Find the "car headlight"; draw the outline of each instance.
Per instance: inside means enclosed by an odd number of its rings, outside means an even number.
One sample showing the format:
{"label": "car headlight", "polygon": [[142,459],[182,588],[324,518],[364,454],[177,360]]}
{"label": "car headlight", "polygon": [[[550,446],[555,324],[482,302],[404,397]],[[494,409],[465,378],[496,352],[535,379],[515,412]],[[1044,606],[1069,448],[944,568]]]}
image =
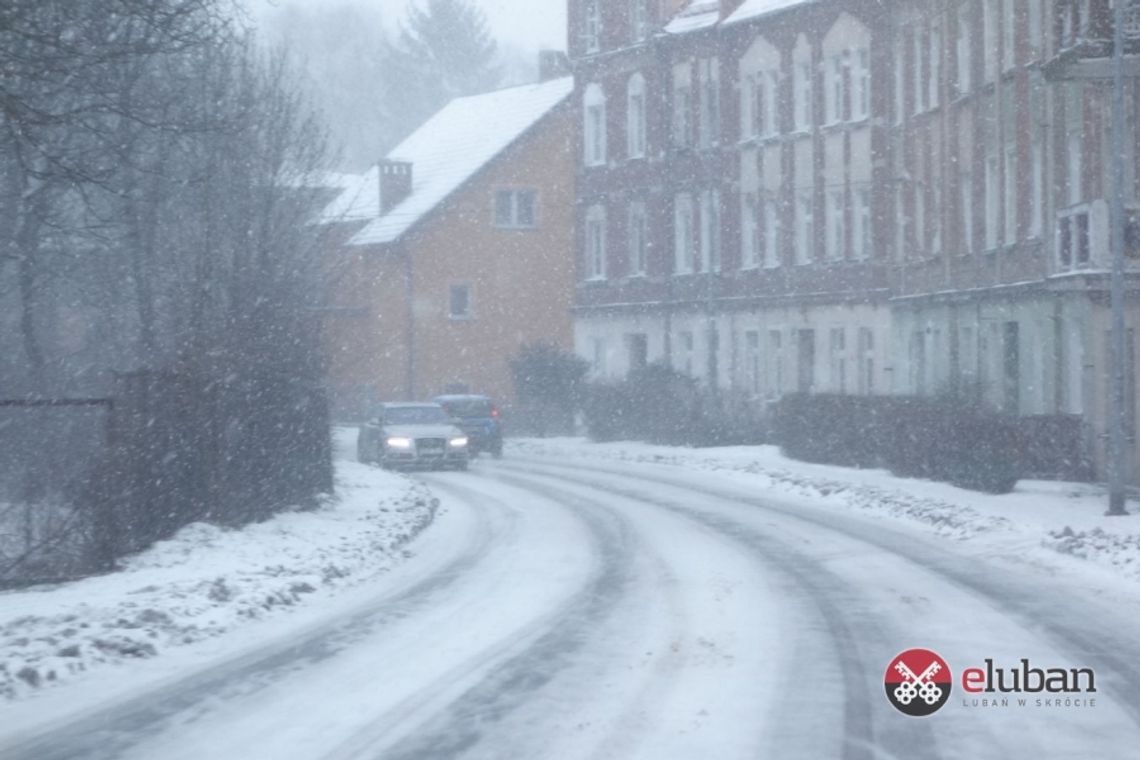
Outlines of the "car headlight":
{"label": "car headlight", "polygon": [[453,447],[458,448],[467,446],[468,442],[468,437],[456,437],[449,440],[449,445]]}
{"label": "car headlight", "polygon": [[391,437],[386,439],[386,445],[391,448],[395,448],[404,449],[411,448],[412,444],[411,439],[404,437]]}

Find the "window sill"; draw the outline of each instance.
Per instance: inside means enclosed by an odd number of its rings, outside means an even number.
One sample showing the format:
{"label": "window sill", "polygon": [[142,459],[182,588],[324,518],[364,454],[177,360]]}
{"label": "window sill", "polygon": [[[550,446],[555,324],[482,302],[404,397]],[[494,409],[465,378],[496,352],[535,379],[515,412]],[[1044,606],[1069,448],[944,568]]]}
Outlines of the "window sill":
{"label": "window sill", "polygon": [[450,322],[470,322],[474,320],[474,317],[471,315],[459,315],[449,314],[448,318]]}
{"label": "window sill", "polygon": [[538,225],[522,225],[500,224],[494,224],[495,229],[510,231],[532,231],[538,229]]}

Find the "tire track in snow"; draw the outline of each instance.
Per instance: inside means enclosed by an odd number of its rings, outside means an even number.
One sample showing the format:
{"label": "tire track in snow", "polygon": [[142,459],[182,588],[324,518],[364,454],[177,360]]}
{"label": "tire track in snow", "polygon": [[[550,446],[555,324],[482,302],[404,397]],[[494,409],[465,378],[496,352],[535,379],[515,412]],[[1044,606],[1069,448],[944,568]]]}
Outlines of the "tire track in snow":
{"label": "tire track in snow", "polygon": [[[1098,674],[1098,685],[1114,697],[1114,703],[1126,713],[1136,727],[1140,727],[1140,644],[1129,633],[1135,631],[1135,622],[1113,619],[1114,613],[1070,594],[1064,594],[1065,615],[1057,615],[1059,590],[1052,590],[1052,595],[1043,598],[1040,587],[1021,581],[1012,574],[993,574],[987,566],[967,560],[925,542],[920,548],[908,537],[881,523],[873,524],[835,512],[812,511],[780,502],[779,498],[759,498],[746,495],[739,490],[702,484],[699,489],[689,481],[655,473],[652,481],[646,476],[631,475],[629,468],[573,465],[535,458],[516,458],[512,461],[528,461],[544,467],[647,481],[766,511],[811,527],[841,535],[903,558],[926,571],[986,599],[1030,631],[1039,631],[1049,641],[1084,665],[1092,666]],[[1094,631],[1087,621],[1102,622]]]}
{"label": "tire track in snow", "polygon": [[[300,636],[280,641],[257,653],[229,659],[142,695],[91,713],[49,732],[19,739],[0,747],[0,755],[6,760],[106,760],[120,756],[134,746],[160,735],[171,722],[218,708],[227,697],[253,694],[304,665],[331,658],[390,623],[407,618],[467,577],[493,550],[495,519],[474,520],[476,531],[469,546],[433,574],[401,590],[383,594],[356,613],[314,627]],[[505,531],[520,518],[507,510]]]}
{"label": "tire track in snow", "polygon": [[[443,678],[420,688],[395,710],[388,712],[326,755],[326,760],[356,760],[361,757],[400,760],[456,757],[477,748],[491,730],[574,662],[573,658],[588,643],[591,631],[619,604],[631,579],[630,537],[624,524],[582,499],[568,500],[546,491],[540,496],[562,507],[584,523],[593,538],[600,564],[586,586],[561,606],[509,640],[458,667]],[[450,680],[465,678],[487,667],[486,663],[498,661],[478,682],[433,713],[415,729],[415,734],[389,743],[394,732],[407,729],[407,722],[432,704],[434,694]],[[430,486],[455,495],[470,503],[504,503],[497,497],[433,478]],[[504,750],[496,744],[497,757],[525,757],[520,753]]]}
{"label": "tire track in snow", "polygon": [[[774,538],[732,519],[709,514],[615,486],[566,476],[550,470],[589,470],[571,465],[552,465],[537,461],[542,476],[617,495],[673,514],[700,525],[745,547],[773,573],[787,578],[804,592],[802,598],[812,601],[826,627],[832,651],[839,654],[839,665],[845,698],[843,702],[844,724],[841,758],[845,760],[873,760],[885,752],[888,757],[913,757],[934,759],[939,757],[934,734],[926,723],[912,722],[894,726],[876,738],[871,713],[871,699],[882,699],[859,656],[860,642],[882,639],[882,631],[866,622],[850,624],[842,603],[859,592],[841,577],[820,567],[807,555]],[[793,698],[784,710],[788,719],[802,718],[804,711],[812,709],[810,700],[799,706]],[[513,470],[518,466],[513,463],[497,463],[501,468]],[[773,723],[778,726],[785,722],[783,717],[777,716]],[[625,471],[620,477],[640,480]],[[528,474],[536,475],[534,467],[527,469]]]}

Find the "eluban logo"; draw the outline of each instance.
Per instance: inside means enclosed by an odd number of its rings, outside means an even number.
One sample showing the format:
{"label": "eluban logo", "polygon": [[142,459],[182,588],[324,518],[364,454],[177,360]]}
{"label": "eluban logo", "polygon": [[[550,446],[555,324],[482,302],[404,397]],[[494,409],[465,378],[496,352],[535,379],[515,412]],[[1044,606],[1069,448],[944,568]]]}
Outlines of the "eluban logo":
{"label": "eluban logo", "polygon": [[945,660],[935,652],[927,649],[915,648],[903,652],[893,658],[886,671],[884,679],[887,698],[895,708],[907,715],[918,717],[931,715],[943,706],[949,698],[951,690],[951,671]]}
{"label": "eluban logo", "polygon": [[984,668],[976,667],[967,668],[962,673],[962,688],[969,693],[1046,693],[1055,694],[1096,692],[1094,671],[1090,668],[1052,668],[1044,669],[1033,667],[1027,658],[1020,659],[1018,667],[1008,668],[995,667],[994,661],[988,657],[984,662]]}

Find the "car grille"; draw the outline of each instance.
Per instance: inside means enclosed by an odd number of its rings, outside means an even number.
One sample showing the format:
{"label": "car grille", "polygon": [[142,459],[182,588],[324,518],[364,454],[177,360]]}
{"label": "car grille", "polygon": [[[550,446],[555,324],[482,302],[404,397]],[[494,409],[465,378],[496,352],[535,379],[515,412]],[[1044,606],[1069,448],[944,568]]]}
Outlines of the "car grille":
{"label": "car grille", "polygon": [[423,452],[444,451],[446,440],[443,438],[421,438],[416,440],[417,450]]}

